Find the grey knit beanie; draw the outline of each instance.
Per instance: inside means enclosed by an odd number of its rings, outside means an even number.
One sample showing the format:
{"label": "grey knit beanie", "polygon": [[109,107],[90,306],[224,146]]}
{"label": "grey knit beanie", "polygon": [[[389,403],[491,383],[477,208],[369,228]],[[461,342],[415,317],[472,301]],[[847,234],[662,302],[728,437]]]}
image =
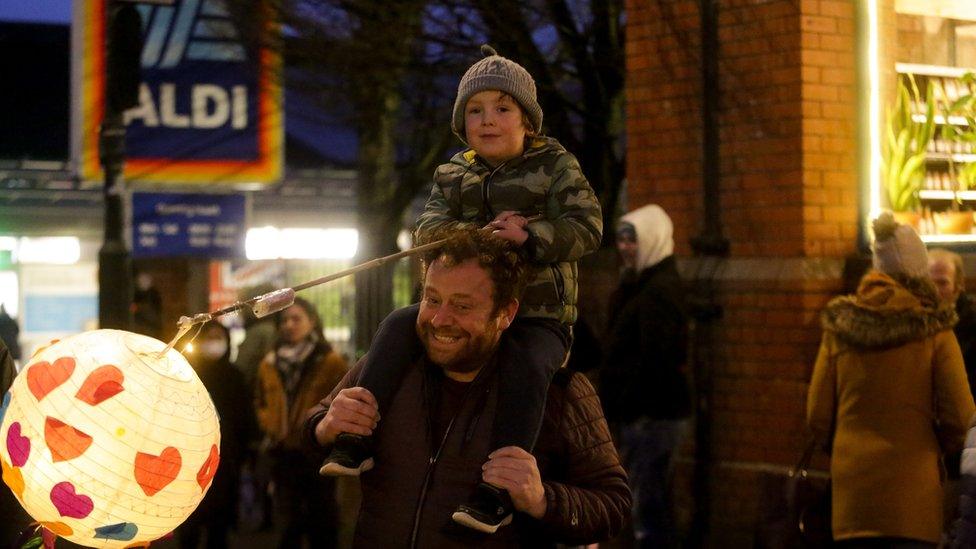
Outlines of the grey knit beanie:
{"label": "grey knit beanie", "polygon": [[519,64],[497,54],[495,50],[486,44],[481,46],[482,53],[485,57],[471,66],[461,78],[453,111],[452,130],[463,142],[467,143],[465,136],[465,120],[464,111],[467,101],[476,93],[487,90],[496,90],[509,94],[521,106],[532,125],[532,131],[539,133],[544,113],[537,101],[536,87],[532,76]]}
{"label": "grey knit beanie", "polygon": [[873,223],[875,238],[873,249],[873,264],[874,268],[888,275],[901,274],[916,278],[929,277],[928,259],[926,247],[912,227],[898,223],[890,212],[883,212]]}

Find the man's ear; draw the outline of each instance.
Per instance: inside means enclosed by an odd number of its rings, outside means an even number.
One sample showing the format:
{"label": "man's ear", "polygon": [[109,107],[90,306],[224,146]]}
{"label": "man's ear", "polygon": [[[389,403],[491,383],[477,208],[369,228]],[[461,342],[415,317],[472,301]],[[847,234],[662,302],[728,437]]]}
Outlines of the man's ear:
{"label": "man's ear", "polygon": [[517,299],[513,299],[506,305],[501,307],[498,312],[498,330],[506,330],[511,324],[513,322],[519,307],[519,302]]}

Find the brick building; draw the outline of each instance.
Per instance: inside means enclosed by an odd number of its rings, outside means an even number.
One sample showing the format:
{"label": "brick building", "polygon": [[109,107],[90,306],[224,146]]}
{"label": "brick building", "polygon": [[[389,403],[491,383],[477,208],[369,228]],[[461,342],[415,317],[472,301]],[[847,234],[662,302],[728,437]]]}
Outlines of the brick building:
{"label": "brick building", "polygon": [[[831,297],[851,287],[868,262],[865,221],[886,204],[880,196],[877,161],[878,137],[886,99],[891,98],[898,73],[926,62],[951,75],[963,73],[944,66],[975,66],[956,45],[969,40],[967,18],[976,20],[976,8],[957,2],[814,0],[627,0],[627,168],[629,207],[656,202],[669,212],[675,223],[676,250],[687,276],[722,308],[723,317],[706,325],[698,340],[707,378],[711,423],[704,439],[709,442],[708,546],[752,547],[783,479],[805,444],[804,416],[807,385],[820,338],[819,311]],[[704,134],[702,19],[698,6],[714,4],[717,26],[717,48],[704,54],[716,56],[718,72],[717,145],[718,165],[706,170],[702,160]],[[702,234],[706,188],[702,173],[715,173],[722,235],[728,240],[729,254],[710,258],[695,251],[689,242]],[[689,528],[693,448],[688,448],[679,489],[679,520]],[[974,235],[930,235],[928,242],[973,242]],[[927,213],[946,207],[937,197],[922,206]]]}

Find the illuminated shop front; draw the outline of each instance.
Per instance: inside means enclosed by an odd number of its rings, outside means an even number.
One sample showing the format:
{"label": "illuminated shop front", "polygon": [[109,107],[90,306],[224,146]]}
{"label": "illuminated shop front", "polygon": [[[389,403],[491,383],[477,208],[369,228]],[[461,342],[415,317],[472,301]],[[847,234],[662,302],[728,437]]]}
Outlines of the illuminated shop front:
{"label": "illuminated shop front", "polygon": [[976,86],[973,73],[976,69],[976,3],[962,0],[911,0],[879,1],[871,0],[865,4],[867,56],[865,84],[869,92],[860,100],[866,108],[868,151],[869,210],[866,219],[874,218],[882,209],[891,209],[903,222],[912,223],[928,243],[976,243],[976,117]]}

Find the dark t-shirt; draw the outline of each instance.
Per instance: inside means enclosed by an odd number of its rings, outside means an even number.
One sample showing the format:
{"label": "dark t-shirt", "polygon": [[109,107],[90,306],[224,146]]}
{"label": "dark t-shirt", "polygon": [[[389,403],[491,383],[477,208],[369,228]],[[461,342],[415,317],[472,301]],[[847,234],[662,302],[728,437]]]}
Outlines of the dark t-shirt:
{"label": "dark t-shirt", "polygon": [[439,443],[443,437],[452,419],[458,411],[465,397],[465,394],[470,382],[463,382],[455,381],[445,376],[440,379],[440,392],[437,402],[435,412],[433,415],[432,433],[435,443]]}

